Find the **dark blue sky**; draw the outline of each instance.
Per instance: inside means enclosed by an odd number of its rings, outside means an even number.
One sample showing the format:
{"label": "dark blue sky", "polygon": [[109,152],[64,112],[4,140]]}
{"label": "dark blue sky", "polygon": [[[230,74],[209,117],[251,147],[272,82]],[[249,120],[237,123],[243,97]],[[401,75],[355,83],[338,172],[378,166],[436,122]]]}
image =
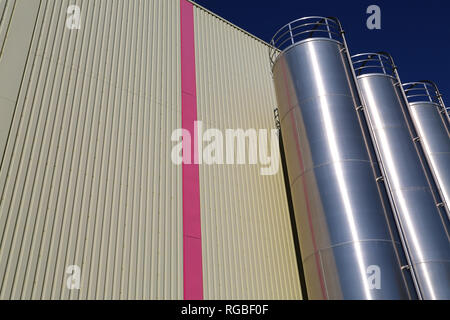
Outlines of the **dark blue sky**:
{"label": "dark blue sky", "polygon": [[[399,69],[402,82],[408,82],[428,79],[436,82],[444,96],[447,107],[450,103],[450,0],[414,0],[410,1],[402,0],[379,1],[353,0],[215,0],[197,0],[196,2],[240,27],[268,42],[279,28],[291,21],[301,17],[314,15],[338,17],[343,25],[352,55],[363,52],[385,51],[391,53]],[[366,26],[366,21],[369,16],[366,12],[367,6],[375,4],[381,7],[382,21],[381,30],[369,30]]]}

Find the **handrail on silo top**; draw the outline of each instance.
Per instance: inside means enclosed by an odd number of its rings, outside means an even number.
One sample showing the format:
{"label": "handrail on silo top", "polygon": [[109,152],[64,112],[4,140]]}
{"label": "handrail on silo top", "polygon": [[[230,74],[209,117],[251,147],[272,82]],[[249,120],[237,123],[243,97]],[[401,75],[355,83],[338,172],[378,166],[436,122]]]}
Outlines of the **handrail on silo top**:
{"label": "handrail on silo top", "polygon": [[422,102],[426,101],[434,103],[438,105],[439,111],[443,114],[444,118],[448,120],[448,127],[450,130],[450,107],[446,107],[442,95],[439,90],[437,86],[433,81],[427,80],[421,80],[423,81],[412,82],[403,84],[403,88],[405,92],[407,99],[409,103],[418,102]]}
{"label": "handrail on silo top", "polygon": [[336,40],[343,43],[342,35],[343,31],[340,21],[337,18],[331,17],[309,16],[311,17],[304,17],[293,21],[287,24],[278,30],[273,37],[270,43],[269,54],[271,65],[273,66],[280,52],[303,40],[318,37],[314,35],[319,35],[318,38],[326,38]]}
{"label": "handrail on silo top", "polygon": [[364,53],[355,55],[351,57],[356,76],[364,75],[365,74],[378,73],[393,76],[395,77],[395,71],[396,67],[392,58],[389,53],[381,52],[376,53]]}
{"label": "handrail on silo top", "polygon": [[[431,81],[425,80],[423,81],[411,82],[403,84],[403,87],[409,103],[416,102],[421,101],[419,102],[427,101],[436,103],[441,104],[440,97],[441,99],[441,95],[435,83]],[[445,110],[445,106],[441,106],[444,108]]]}

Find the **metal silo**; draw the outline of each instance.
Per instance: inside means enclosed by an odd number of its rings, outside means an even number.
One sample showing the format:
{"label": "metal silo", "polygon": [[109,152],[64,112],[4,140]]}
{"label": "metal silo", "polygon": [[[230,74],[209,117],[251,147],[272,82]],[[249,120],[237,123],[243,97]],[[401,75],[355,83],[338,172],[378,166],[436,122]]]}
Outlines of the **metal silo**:
{"label": "metal silo", "polygon": [[449,206],[450,208],[450,124],[447,111],[441,95],[435,83],[428,81],[421,81],[419,82],[407,83],[403,85],[409,104],[409,109],[417,132],[419,137],[442,199],[448,216],[450,216]]}
{"label": "metal silo", "polygon": [[363,118],[353,73],[343,31],[338,20],[334,18],[308,17],[293,21],[279,30],[274,37],[270,54],[274,81],[279,106],[282,134],[285,141],[284,148],[289,175],[289,183],[292,193],[296,221],[309,297],[314,299],[410,299],[404,274],[401,270],[401,246],[396,236],[396,231],[390,216],[389,207],[385,204],[381,179],[377,179],[379,170]]}
{"label": "metal silo", "polygon": [[361,95],[364,101],[365,113],[373,133],[374,141],[380,157],[381,163],[401,234],[404,240],[404,246],[410,262],[410,267],[415,280],[419,297],[425,299],[450,299],[450,248],[447,228],[448,222],[446,216],[442,211],[441,200],[433,185],[432,177],[410,117],[406,99],[395,65],[390,55],[383,53],[357,55],[352,57]]}

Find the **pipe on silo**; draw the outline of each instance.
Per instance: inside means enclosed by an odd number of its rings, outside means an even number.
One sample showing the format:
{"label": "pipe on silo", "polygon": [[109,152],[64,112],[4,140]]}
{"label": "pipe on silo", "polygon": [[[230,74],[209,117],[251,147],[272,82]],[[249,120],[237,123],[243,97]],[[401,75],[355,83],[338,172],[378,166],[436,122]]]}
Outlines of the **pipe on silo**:
{"label": "pipe on silo", "polygon": [[361,117],[359,98],[343,31],[337,18],[308,17],[293,21],[279,30],[274,37],[270,54],[274,81],[279,106],[282,135],[285,141],[284,149],[289,175],[289,184],[291,189],[308,293],[310,299],[407,299],[412,298],[402,269],[402,250],[388,206],[382,201],[385,197],[377,179],[378,166],[370,147],[371,143]]}
{"label": "pipe on silo", "polygon": [[400,81],[396,67],[391,56],[385,53],[358,54],[352,57],[354,69],[356,73],[361,96],[363,98],[365,113],[374,136],[374,141],[380,157],[380,161],[391,198],[395,214],[404,242],[404,248],[409,259],[412,273],[415,280],[419,297],[423,299],[450,299],[450,251],[447,216],[440,209],[441,200],[435,190],[428,165],[422,150],[408,111],[408,103]]}
{"label": "pipe on silo", "polygon": [[450,123],[448,120],[448,114],[441,94],[435,83],[431,81],[421,81],[403,84],[403,86],[409,104],[409,108],[414,124],[422,145],[444,205],[448,217],[450,218]]}

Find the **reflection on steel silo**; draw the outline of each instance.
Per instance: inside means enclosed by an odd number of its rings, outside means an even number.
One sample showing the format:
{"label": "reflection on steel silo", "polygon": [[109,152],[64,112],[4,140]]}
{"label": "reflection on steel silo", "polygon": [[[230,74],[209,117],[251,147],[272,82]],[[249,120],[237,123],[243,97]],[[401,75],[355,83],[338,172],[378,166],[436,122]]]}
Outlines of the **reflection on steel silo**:
{"label": "reflection on steel silo", "polygon": [[369,147],[370,142],[362,126],[362,113],[357,110],[360,104],[344,36],[340,23],[336,18],[308,17],[290,23],[278,31],[273,40],[270,54],[273,65],[273,74],[280,114],[282,132],[296,219],[309,298],[314,299],[406,299],[411,298],[404,274],[401,269],[403,254],[394,223],[390,217],[390,208],[385,206],[380,185],[376,180],[377,163]]}
{"label": "reflection on steel silo", "polygon": [[430,81],[422,81],[409,83],[403,85],[409,103],[409,107],[412,118],[431,169],[440,194],[443,200],[447,214],[450,218],[450,123],[448,120],[448,115],[441,95],[436,85]]}
{"label": "reflection on steel silo", "polygon": [[374,53],[352,56],[353,63],[362,97],[364,102],[365,110],[381,160],[381,163],[396,215],[404,241],[405,248],[416,283],[419,296],[424,299],[450,299],[450,246],[447,228],[448,222],[446,215],[439,207],[441,200],[438,194],[434,189],[430,175],[430,171],[426,162],[409,115],[407,103],[396,68],[391,57],[386,53]]}

